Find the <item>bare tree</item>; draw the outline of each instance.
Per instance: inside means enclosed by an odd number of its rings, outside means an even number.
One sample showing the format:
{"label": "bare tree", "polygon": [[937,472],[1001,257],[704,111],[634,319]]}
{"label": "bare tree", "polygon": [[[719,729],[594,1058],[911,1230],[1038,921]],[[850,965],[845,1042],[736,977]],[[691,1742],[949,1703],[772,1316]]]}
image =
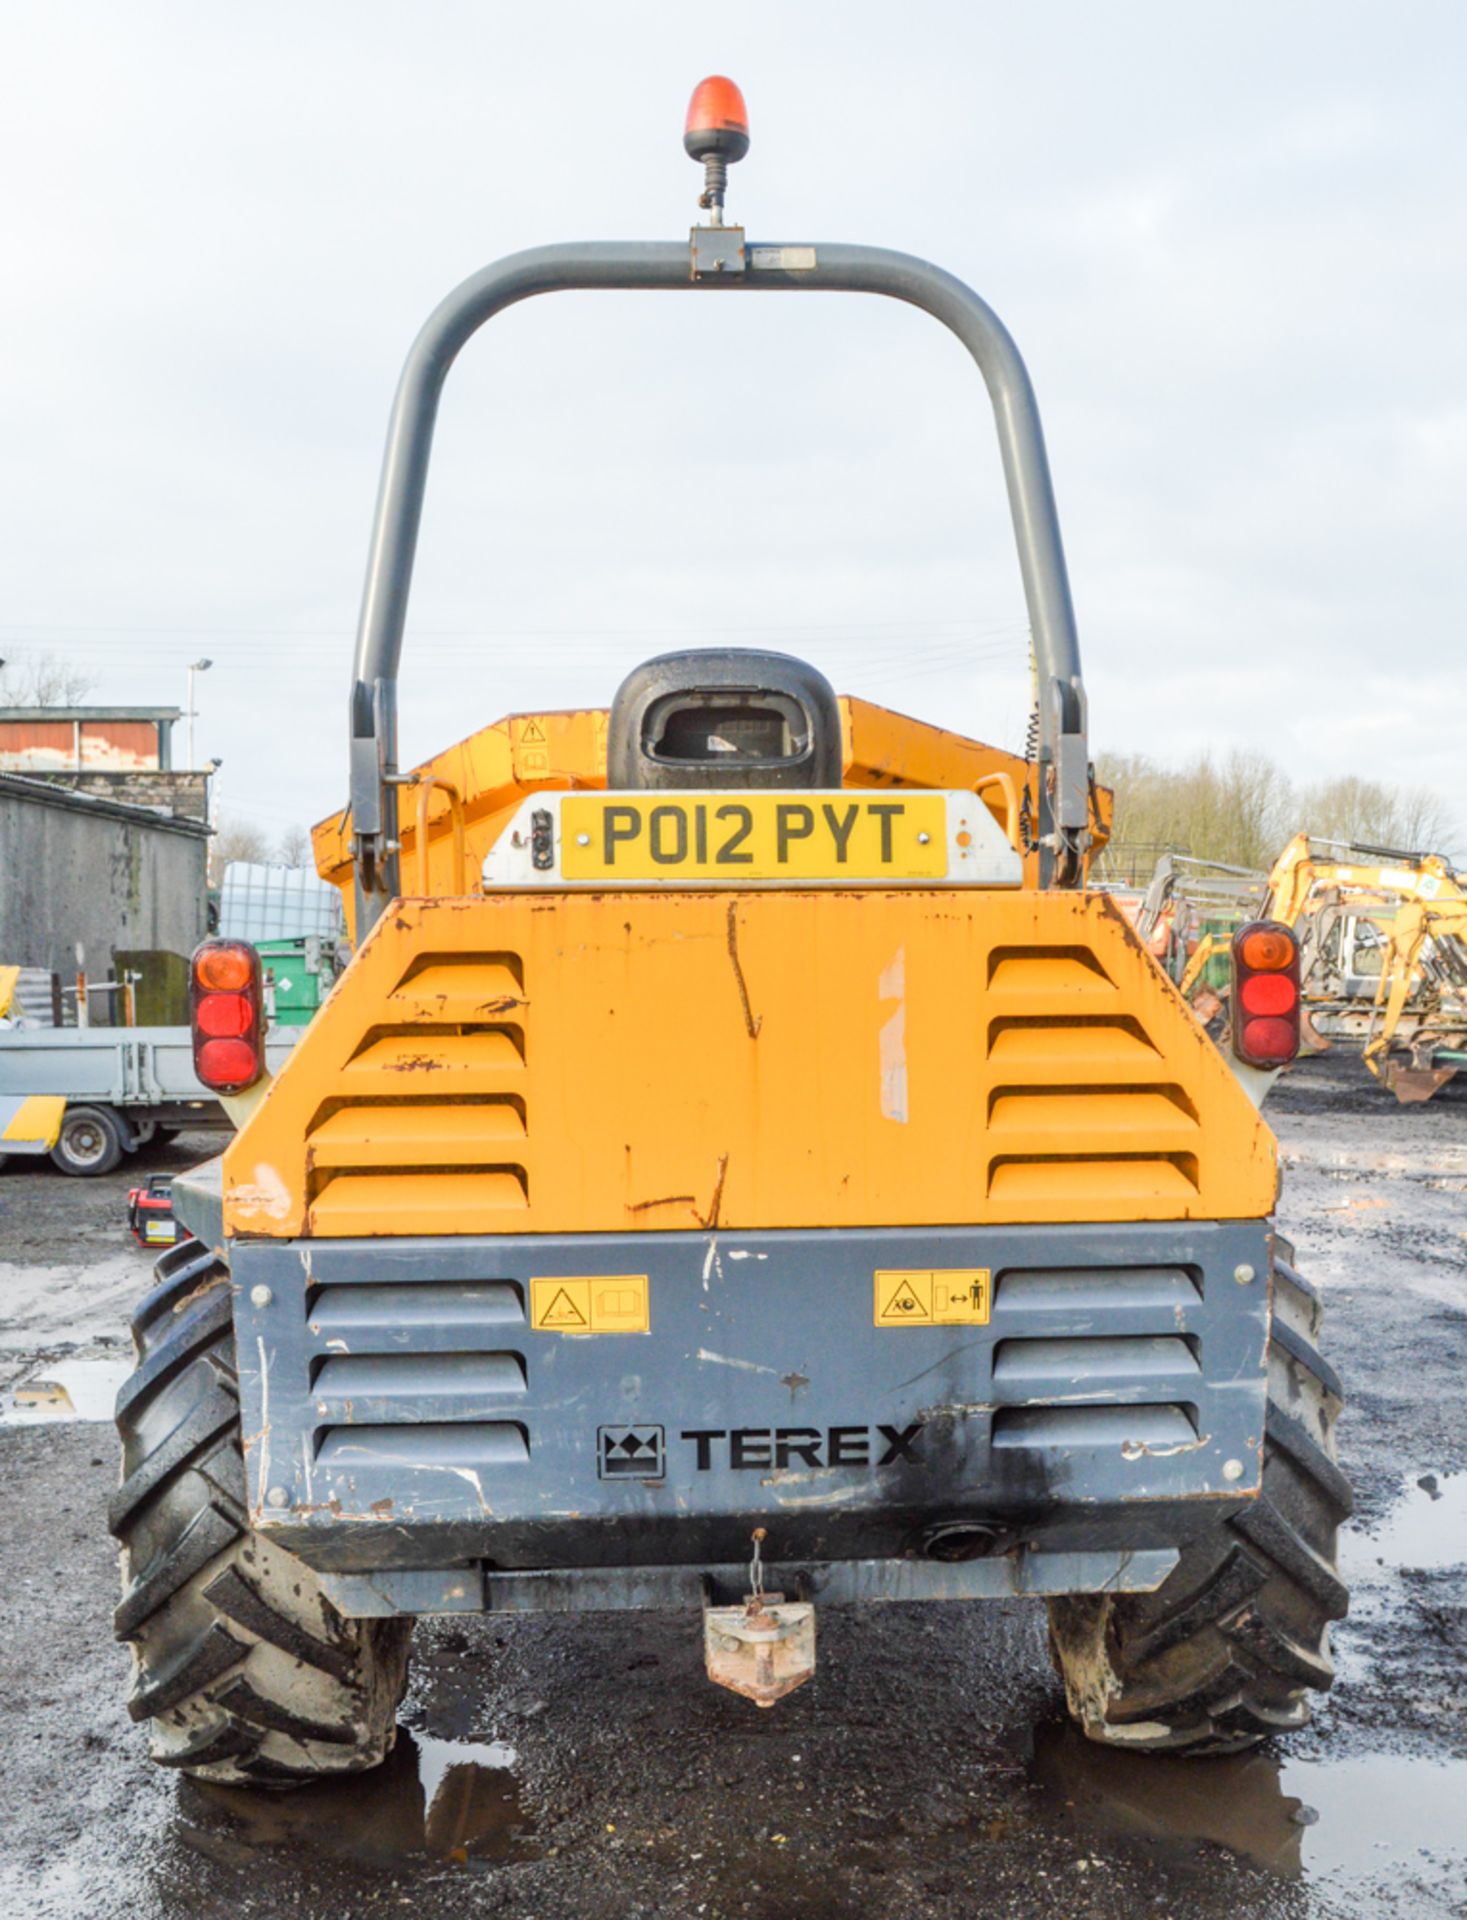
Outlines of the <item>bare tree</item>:
{"label": "bare tree", "polygon": [[298,824],[285,830],[278,840],[274,857],[285,865],[296,868],[310,868],[314,866],[311,837],[308,831]]}
{"label": "bare tree", "polygon": [[1453,838],[1453,824],[1438,796],[1424,788],[1391,788],[1356,775],[1346,775],[1310,788],[1301,795],[1300,817],[1313,834],[1418,852],[1437,850]]}
{"label": "bare tree", "polygon": [[1102,859],[1101,875],[1120,879],[1145,879],[1161,852],[1172,851],[1265,871],[1291,836],[1302,827],[1315,835],[1415,850],[1439,848],[1454,839],[1454,824],[1440,799],[1429,790],[1393,787],[1350,774],[1299,791],[1277,764],[1261,753],[1236,751],[1219,763],[1206,754],[1180,767],[1169,767],[1139,755],[1102,757],[1097,766],[1098,780],[1115,791],[1115,813],[1111,843]]}
{"label": "bare tree", "polygon": [[43,708],[73,706],[82,703],[94,685],[93,676],[51,654],[31,654],[15,661],[7,660],[0,667],[0,706]]}
{"label": "bare tree", "polygon": [[253,823],[233,815],[222,816],[215,830],[212,864],[218,869],[233,862],[264,864],[270,860],[270,847],[266,834]]}

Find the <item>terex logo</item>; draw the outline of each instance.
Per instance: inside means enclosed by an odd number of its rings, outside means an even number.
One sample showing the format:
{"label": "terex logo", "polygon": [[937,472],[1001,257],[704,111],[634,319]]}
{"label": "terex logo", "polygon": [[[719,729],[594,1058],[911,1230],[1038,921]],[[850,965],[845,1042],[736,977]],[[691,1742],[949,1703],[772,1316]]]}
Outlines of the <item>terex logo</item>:
{"label": "terex logo", "polygon": [[856,1466],[886,1467],[899,1461],[918,1466],[925,1464],[915,1445],[925,1423],[919,1421],[900,1429],[886,1425],[833,1426],[826,1429],[799,1427],[682,1430],[679,1437],[695,1445],[697,1471],[711,1471],[715,1462],[725,1464],[733,1470],[785,1469],[795,1463],[811,1467]]}

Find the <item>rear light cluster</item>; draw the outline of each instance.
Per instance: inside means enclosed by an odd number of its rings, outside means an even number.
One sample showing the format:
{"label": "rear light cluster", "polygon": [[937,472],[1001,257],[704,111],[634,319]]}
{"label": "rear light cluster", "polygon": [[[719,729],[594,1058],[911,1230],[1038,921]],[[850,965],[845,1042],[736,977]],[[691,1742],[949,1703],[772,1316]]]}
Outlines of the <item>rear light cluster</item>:
{"label": "rear light cluster", "polygon": [[1301,1004],[1299,947],[1292,930],[1278,922],[1260,921],[1242,927],[1233,938],[1232,1046],[1242,1061],[1257,1068],[1277,1068],[1295,1059],[1300,1049]]}
{"label": "rear light cluster", "polygon": [[209,1090],[224,1094],[238,1093],[259,1080],[265,1072],[265,1016],[260,960],[255,948],[243,942],[211,939],[196,949],[191,964],[191,1017],[195,1074]]}

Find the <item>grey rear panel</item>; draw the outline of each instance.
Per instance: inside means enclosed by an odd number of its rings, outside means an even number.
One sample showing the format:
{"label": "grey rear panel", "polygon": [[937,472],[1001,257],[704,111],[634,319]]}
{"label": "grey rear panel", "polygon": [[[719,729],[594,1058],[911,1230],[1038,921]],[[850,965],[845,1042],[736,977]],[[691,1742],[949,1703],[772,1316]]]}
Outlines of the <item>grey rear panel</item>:
{"label": "grey rear panel", "polygon": [[[990,1528],[997,1549],[1121,1553],[1168,1548],[1258,1488],[1266,1390],[1268,1222],[1014,1228],[242,1242],[231,1245],[250,1501],[256,1522],[319,1568],[346,1573],[482,1565],[494,1570],[697,1568],[741,1562],[753,1525],[768,1526],[773,1558],[866,1563],[927,1554],[937,1528],[974,1523]],[[874,1272],[889,1269],[991,1269],[994,1301],[989,1325],[874,1324]],[[532,1279],[647,1275],[650,1331],[576,1335],[531,1328]]]}

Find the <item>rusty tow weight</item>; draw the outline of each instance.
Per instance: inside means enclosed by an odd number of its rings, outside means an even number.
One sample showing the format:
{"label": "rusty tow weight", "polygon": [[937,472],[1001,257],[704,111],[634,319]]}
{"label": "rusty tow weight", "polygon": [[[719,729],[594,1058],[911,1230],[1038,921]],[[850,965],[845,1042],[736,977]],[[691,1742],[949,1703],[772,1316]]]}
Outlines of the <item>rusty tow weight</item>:
{"label": "rusty tow weight", "polygon": [[749,1590],[742,1606],[703,1609],[706,1669],[710,1680],[750,1699],[761,1708],[769,1708],[812,1676],[815,1666],[815,1615],[811,1602],[786,1601],[783,1594],[764,1591],[761,1547],[767,1532],[762,1526],[752,1533],[753,1551],[749,1569]]}

